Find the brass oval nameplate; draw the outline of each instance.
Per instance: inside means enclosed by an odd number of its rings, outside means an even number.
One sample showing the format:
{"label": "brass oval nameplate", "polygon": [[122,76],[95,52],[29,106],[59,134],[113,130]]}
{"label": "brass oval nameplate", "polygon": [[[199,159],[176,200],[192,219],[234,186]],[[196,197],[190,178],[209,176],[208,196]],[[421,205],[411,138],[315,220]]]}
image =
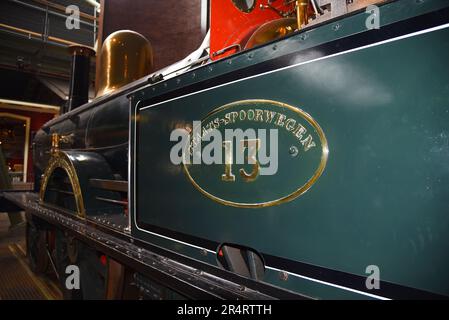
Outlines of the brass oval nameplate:
{"label": "brass oval nameplate", "polygon": [[[307,113],[300,109],[284,103],[268,100],[242,100],[219,107],[208,114],[201,122],[201,129],[190,132],[190,146],[184,154],[185,159],[192,159],[184,162],[184,170],[189,180],[202,194],[223,205],[244,208],[258,208],[276,205],[290,201],[305,193],[317,180],[323,172],[328,158],[328,145],[324,132],[316,121]],[[197,160],[193,160],[194,154],[198,154]],[[217,160],[211,163],[211,158]]]}

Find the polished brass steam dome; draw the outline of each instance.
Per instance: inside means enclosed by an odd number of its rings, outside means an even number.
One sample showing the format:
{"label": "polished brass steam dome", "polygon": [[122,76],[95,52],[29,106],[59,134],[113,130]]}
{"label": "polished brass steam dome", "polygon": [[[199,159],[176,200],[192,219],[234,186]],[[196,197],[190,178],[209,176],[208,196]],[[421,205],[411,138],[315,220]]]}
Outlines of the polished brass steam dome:
{"label": "polished brass steam dome", "polygon": [[149,74],[153,68],[153,50],[149,41],[142,35],[136,32],[128,30],[120,30],[109,35],[104,42],[100,53],[98,79],[96,91],[96,96],[101,96],[110,93],[127,84]]}

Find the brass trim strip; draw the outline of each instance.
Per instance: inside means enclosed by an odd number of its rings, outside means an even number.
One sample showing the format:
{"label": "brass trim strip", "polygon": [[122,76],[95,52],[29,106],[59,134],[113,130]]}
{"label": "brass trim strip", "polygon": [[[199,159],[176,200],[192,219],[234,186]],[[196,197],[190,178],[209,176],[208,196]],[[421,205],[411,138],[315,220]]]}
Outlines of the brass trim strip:
{"label": "brass trim strip", "polygon": [[82,218],[86,217],[84,202],[78,177],[75,169],[67,154],[57,149],[53,151],[52,156],[48,164],[44,174],[44,178],[42,180],[39,197],[40,204],[44,204],[44,199],[47,186],[51,176],[56,168],[60,168],[64,170],[67,174],[69,178],[72,188],[74,195],[77,208],[77,215]]}

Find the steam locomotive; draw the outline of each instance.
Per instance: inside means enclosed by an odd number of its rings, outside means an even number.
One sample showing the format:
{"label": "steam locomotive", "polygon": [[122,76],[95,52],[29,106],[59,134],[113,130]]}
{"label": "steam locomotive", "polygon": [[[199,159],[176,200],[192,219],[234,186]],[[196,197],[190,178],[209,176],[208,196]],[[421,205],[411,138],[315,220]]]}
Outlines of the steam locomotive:
{"label": "steam locomotive", "polygon": [[[186,298],[263,299],[380,299],[447,298],[449,294],[449,188],[449,5],[444,0],[394,1],[298,0],[210,1],[210,30],[201,47],[181,62],[158,71],[152,70],[152,48],[144,37],[132,31],[120,31],[110,35],[101,49],[97,97],[87,103],[88,61],[93,52],[86,48],[74,46],[70,100],[65,113],[47,123],[35,136],[34,147],[37,193],[3,193],[4,197],[27,210],[27,247],[31,265],[36,272],[55,271],[61,282],[65,297],[90,299],[139,297],[153,299]],[[185,132],[188,139],[201,145],[211,131],[222,134],[229,130],[255,129],[257,136],[225,139],[211,155],[223,160],[212,163],[189,161],[173,162],[174,131]],[[248,161],[252,149],[259,150],[260,130],[275,130],[277,139],[263,144],[267,151],[276,146],[276,173],[262,174],[268,170],[259,153],[254,153],[252,161],[236,162],[239,151]],[[81,290],[69,290],[64,286],[68,265],[80,267]]]}

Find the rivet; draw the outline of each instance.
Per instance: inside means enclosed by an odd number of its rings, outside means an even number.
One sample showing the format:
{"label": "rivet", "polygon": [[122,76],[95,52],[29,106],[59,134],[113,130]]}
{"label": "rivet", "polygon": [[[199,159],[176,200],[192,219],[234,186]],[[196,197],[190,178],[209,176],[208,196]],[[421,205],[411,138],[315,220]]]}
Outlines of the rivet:
{"label": "rivet", "polygon": [[287,281],[288,279],[288,273],[284,272],[280,272],[279,275],[280,279],[283,281]]}

